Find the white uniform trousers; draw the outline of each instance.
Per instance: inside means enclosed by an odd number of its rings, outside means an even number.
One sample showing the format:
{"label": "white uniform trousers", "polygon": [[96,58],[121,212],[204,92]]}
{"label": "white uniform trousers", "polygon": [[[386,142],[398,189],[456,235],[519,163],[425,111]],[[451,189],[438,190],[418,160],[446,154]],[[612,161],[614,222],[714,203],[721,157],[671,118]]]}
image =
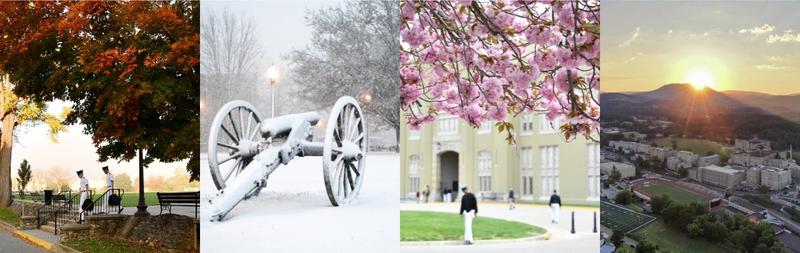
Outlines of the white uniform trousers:
{"label": "white uniform trousers", "polygon": [[[78,209],[79,211],[83,211],[83,206],[82,208],[84,201],[85,201],[89,198],[88,193],[89,192],[81,192],[80,201],[78,205]],[[81,212],[80,218],[82,221],[85,217],[85,213]]]}
{"label": "white uniform trousers", "polygon": [[[109,202],[109,197],[112,193],[111,191],[107,191],[104,195],[104,199],[102,207],[102,212],[110,213],[109,209],[108,200]],[[109,185],[107,188],[107,190],[111,190],[112,189]]]}
{"label": "white uniform trousers", "polygon": [[560,206],[560,205],[556,203],[552,203],[554,204],[551,204],[551,218],[553,222],[557,223],[559,222]]}
{"label": "white uniform trousers", "polygon": [[464,225],[465,229],[464,234],[464,240],[469,242],[473,242],[472,223],[473,219],[475,216],[475,212],[473,209],[472,211],[466,212],[464,215]]}

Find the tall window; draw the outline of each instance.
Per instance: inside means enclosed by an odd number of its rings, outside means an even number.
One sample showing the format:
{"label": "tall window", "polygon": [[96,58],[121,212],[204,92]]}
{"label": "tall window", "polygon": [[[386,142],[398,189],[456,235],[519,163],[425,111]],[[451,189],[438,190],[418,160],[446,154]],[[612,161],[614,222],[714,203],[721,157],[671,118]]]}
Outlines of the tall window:
{"label": "tall window", "polygon": [[542,186],[541,198],[546,198],[550,196],[554,190],[559,190],[559,153],[558,146],[554,145],[550,146],[540,146],[541,168],[541,188]]}
{"label": "tall window", "polygon": [[545,114],[541,114],[539,119],[540,125],[539,133],[543,134],[556,133],[558,128],[560,127],[560,120],[558,119],[551,121],[548,120]]}
{"label": "tall window", "polygon": [[490,152],[486,151],[480,151],[478,155],[478,176],[479,186],[478,188],[480,192],[491,192],[491,175],[492,161]]}
{"label": "tall window", "polygon": [[448,135],[457,134],[458,132],[458,118],[454,116],[447,114],[445,115],[441,115],[438,119],[438,134],[441,135]]}
{"label": "tall window", "polygon": [[408,127],[408,139],[411,140],[416,140],[420,138],[420,133],[422,129],[413,129],[410,127]]}
{"label": "tall window", "polygon": [[521,147],[520,164],[520,181],[521,190],[520,194],[524,197],[529,197],[533,195],[533,152],[532,147]]}
{"label": "tall window", "polygon": [[600,186],[599,188],[600,180],[600,145],[597,143],[588,143],[587,146],[588,166],[587,164],[588,171],[587,175],[588,185],[588,199],[599,199],[600,195]]}
{"label": "tall window", "polygon": [[409,157],[409,162],[408,164],[409,168],[409,172],[408,177],[409,175],[408,186],[409,192],[415,193],[419,191],[419,179],[420,181],[419,172],[419,164],[420,160],[419,156],[415,155],[413,155]]}
{"label": "tall window", "polygon": [[487,134],[491,133],[491,132],[493,121],[486,121],[482,123],[481,124],[478,130],[478,134]]}
{"label": "tall window", "polygon": [[521,131],[522,134],[531,134],[533,130],[533,114],[528,112],[522,114],[521,121],[522,126]]}

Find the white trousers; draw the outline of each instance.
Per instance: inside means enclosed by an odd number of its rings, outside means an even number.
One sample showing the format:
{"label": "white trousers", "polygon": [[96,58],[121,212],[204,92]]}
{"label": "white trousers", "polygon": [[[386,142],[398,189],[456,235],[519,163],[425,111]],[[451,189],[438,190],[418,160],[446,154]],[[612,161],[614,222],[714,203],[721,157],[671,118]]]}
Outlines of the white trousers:
{"label": "white trousers", "polygon": [[555,203],[551,204],[551,219],[556,223],[560,222],[559,221],[560,205]]}
{"label": "white trousers", "polygon": [[465,226],[464,237],[465,241],[473,242],[472,225],[472,223],[475,213],[474,209],[473,211],[467,212],[464,215],[464,228]]}
{"label": "white trousers", "polygon": [[[78,205],[78,210],[80,211],[78,212],[83,211],[82,206],[85,200],[89,198],[88,193],[89,192],[81,192],[80,201]],[[83,220],[85,214],[81,212],[80,219]]]}
{"label": "white trousers", "polygon": [[[108,213],[109,213],[109,204],[108,206],[109,197],[112,193],[111,191],[107,191],[104,195],[104,200],[102,206],[102,211]],[[107,187],[107,190],[111,190],[111,187]]]}

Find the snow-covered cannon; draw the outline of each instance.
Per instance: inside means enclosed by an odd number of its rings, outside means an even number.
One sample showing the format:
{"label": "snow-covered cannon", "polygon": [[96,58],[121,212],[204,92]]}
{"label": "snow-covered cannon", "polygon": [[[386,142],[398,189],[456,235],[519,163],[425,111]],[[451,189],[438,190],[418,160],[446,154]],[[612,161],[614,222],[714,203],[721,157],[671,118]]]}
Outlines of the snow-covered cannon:
{"label": "snow-covered cannon", "polygon": [[347,96],[338,99],[332,108],[328,119],[323,142],[313,142],[313,128],[319,121],[319,116],[315,111],[281,116],[264,120],[260,113],[249,103],[239,100],[232,101],[224,105],[217,113],[210,128],[208,147],[208,161],[213,181],[218,191],[216,198],[210,201],[209,212],[211,221],[220,221],[241,201],[257,195],[266,185],[270,174],[281,164],[288,164],[295,156],[322,156],[322,164],[327,194],[332,205],[337,206],[347,203],[356,197],[360,189],[364,174],[367,143],[367,129],[364,115],[355,98]]}

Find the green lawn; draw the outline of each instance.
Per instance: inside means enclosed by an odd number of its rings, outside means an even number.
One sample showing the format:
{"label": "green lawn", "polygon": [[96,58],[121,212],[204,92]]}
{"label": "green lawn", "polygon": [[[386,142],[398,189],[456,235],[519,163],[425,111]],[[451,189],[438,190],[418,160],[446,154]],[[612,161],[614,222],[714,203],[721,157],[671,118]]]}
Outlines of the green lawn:
{"label": "green lawn", "polygon": [[18,226],[20,220],[20,216],[8,208],[0,208],[0,220],[1,220],[14,226]]}
{"label": "green lawn", "polygon": [[693,252],[716,253],[724,253],[728,252],[723,248],[716,244],[700,239],[689,238],[685,233],[667,226],[660,221],[657,221],[638,231],[637,234],[659,247],[659,251],[666,252]]}
{"label": "green lawn", "polygon": [[[125,207],[133,207],[137,206],[138,202],[138,192],[129,192],[131,193],[126,192],[123,196],[122,201],[122,206]],[[157,205],[159,204],[156,192],[145,192],[145,202],[150,206]]]}
{"label": "green lawn", "polygon": [[[127,192],[123,194],[122,203],[122,207],[135,207],[138,203],[138,192]],[[145,202],[150,206],[159,204],[156,192],[145,192]],[[35,196],[27,195],[23,195],[21,198],[19,195],[15,195],[15,198],[20,199],[28,200],[43,201],[44,198],[43,195]],[[99,197],[99,194],[95,194],[94,197],[95,199]]]}
{"label": "green lawn", "polygon": [[712,152],[724,157],[729,157],[728,153],[723,147],[723,146],[715,142],[706,140],[699,139],[675,138],[668,137],[666,138],[661,138],[653,140],[656,145],[662,147],[672,147],[671,139],[677,140],[678,150],[685,150],[690,151],[701,156],[706,156],[707,152]]}
{"label": "green lawn", "polygon": [[142,246],[127,242],[118,240],[103,239],[101,240],[73,240],[65,241],[63,244],[81,252],[102,253],[112,253],[119,252],[138,253],[161,252],[167,252],[152,249],[148,247]]}
{"label": "green lawn", "polygon": [[692,202],[700,202],[705,203],[706,201],[703,197],[687,191],[674,187],[670,185],[657,182],[652,182],[648,185],[643,186],[643,190],[644,190],[654,195],[652,196],[668,195],[671,200],[677,203],[684,204],[688,204]]}
{"label": "green lawn", "polygon": [[[429,241],[452,240],[463,240],[464,225],[463,218],[456,213],[449,213],[422,211],[400,211],[400,229],[401,241]],[[473,235],[476,240],[505,239],[521,238],[545,234],[546,230],[540,227],[519,222],[483,217],[479,215],[473,221]]]}

